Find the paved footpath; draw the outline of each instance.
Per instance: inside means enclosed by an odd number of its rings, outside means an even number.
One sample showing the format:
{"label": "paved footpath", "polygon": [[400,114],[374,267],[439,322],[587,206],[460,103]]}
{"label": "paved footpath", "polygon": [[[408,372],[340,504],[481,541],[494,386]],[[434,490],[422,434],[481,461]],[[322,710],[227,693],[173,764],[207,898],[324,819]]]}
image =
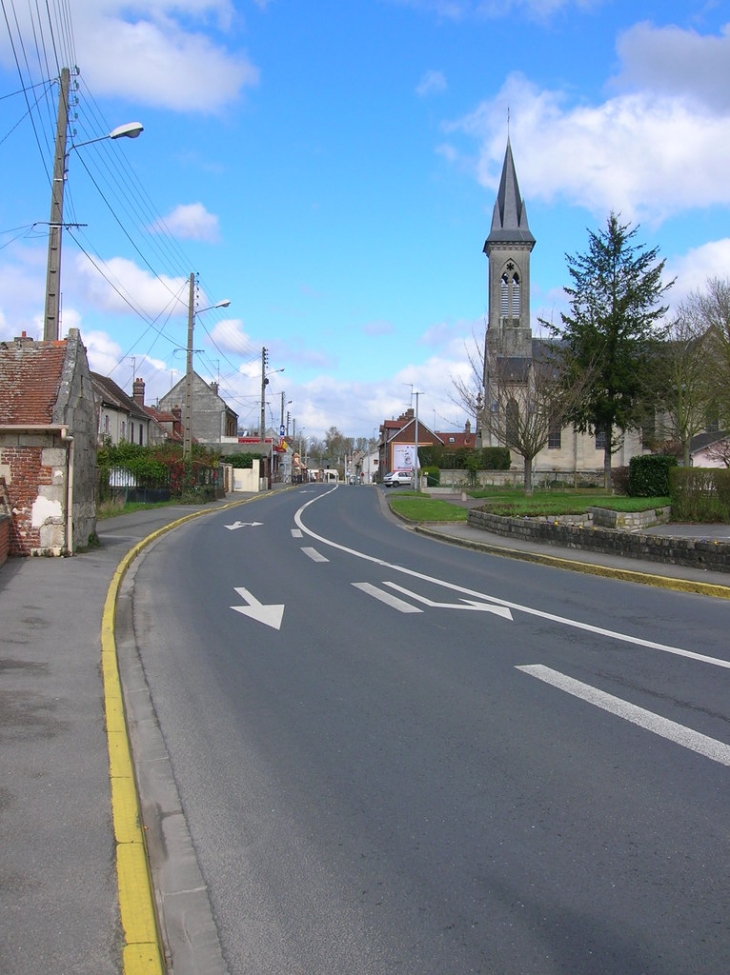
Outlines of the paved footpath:
{"label": "paved footpath", "polygon": [[[238,495],[203,507],[174,506],[99,522],[100,547],[69,559],[12,559],[0,569],[0,927],[0,974],[5,975],[128,975],[153,971],[143,953],[125,952],[117,878],[117,841],[112,810],[104,676],[102,672],[102,624],[105,604],[120,563],[142,539],[180,518],[248,500],[252,495]],[[468,527],[433,526],[433,530],[450,541],[518,557],[561,554],[534,544],[528,553],[511,546],[509,541]],[[624,560],[636,576],[688,579],[694,570],[672,568]],[[726,587],[730,578],[707,573],[696,579],[696,584]],[[572,567],[592,571],[584,553],[569,552]],[[624,569],[608,556],[599,561],[606,573],[620,573]]]}
{"label": "paved footpath", "polygon": [[101,626],[107,592],[122,558],[141,540],[179,518],[245,500],[251,495],[236,495],[206,506],[172,506],[101,521],[98,525],[101,546],[71,558],[10,559],[0,570],[0,911],[0,974],[5,975],[116,975],[134,972],[134,960],[123,962],[124,942],[118,895],[115,840],[110,793],[110,769],[101,660]]}

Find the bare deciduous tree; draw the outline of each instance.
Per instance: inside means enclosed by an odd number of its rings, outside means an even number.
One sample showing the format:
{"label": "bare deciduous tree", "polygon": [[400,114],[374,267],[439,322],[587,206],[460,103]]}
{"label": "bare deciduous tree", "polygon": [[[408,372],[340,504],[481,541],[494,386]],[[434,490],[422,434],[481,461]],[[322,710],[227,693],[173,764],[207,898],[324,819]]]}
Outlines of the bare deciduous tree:
{"label": "bare deciduous tree", "polygon": [[[524,463],[524,489],[526,494],[533,494],[532,473],[534,460],[538,453],[547,446],[551,433],[562,428],[578,403],[581,391],[577,382],[570,390],[562,382],[553,356],[548,355],[541,359],[532,359],[491,356],[484,369],[484,342],[480,344],[475,340],[475,349],[466,350],[472,373],[469,381],[454,380],[455,401],[476,417],[483,436],[486,434],[521,457]],[[482,376],[487,376],[487,389],[483,395]]]}

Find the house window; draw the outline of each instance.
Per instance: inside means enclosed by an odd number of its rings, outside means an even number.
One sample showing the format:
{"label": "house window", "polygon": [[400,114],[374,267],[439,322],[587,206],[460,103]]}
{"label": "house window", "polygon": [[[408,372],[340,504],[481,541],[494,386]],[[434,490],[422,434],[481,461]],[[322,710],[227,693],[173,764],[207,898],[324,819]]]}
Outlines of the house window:
{"label": "house window", "polygon": [[143,446],[143,432],[144,428],[142,423],[140,423],[139,428],[139,444]]}
{"label": "house window", "polygon": [[126,439],[126,425],[125,421],[121,421],[120,433],[120,437],[121,441]]}
{"label": "house window", "polygon": [[596,432],[595,441],[595,449],[605,451],[606,447],[606,434],[605,430],[601,430]]}
{"label": "house window", "polygon": [[547,447],[550,449],[561,449],[561,426],[559,420],[552,418],[549,426]]}
{"label": "house window", "polygon": [[104,419],[104,431],[107,436],[110,432],[110,418],[108,414],[105,414]]}

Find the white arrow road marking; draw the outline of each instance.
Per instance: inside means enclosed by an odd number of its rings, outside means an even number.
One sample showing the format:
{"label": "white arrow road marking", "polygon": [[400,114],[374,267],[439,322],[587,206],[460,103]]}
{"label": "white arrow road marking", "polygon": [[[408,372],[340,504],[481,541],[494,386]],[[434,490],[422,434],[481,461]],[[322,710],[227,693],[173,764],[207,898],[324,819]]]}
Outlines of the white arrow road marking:
{"label": "white arrow road marking", "polygon": [[730,766],[730,746],[605,692],[541,665],[524,665],[516,668],[568,693],[649,731],[674,742],[725,766]]}
{"label": "white arrow road marking", "polygon": [[303,533],[300,529],[294,528],[296,529],[291,529],[291,534],[293,538],[299,538],[303,537]]}
{"label": "white arrow road marking", "polygon": [[383,582],[386,586],[402,593],[419,602],[433,608],[467,610],[473,610],[493,613],[511,621],[513,617],[508,607],[496,605],[491,605],[471,599],[463,599],[458,603],[446,603],[433,601],[421,595],[411,591],[393,582]]}
{"label": "white arrow road marking", "polygon": [[423,612],[422,610],[375,586],[368,583],[352,583],[353,586],[370,595],[402,613],[419,613]]}
{"label": "white arrow road marking", "polygon": [[223,526],[230,530],[235,530],[244,527],[259,527],[264,523],[257,522],[245,523],[247,522],[236,521],[235,523],[228,525]]}
{"label": "white arrow road marking", "polygon": [[235,592],[249,604],[242,606],[231,606],[230,608],[240,613],[275,629],[279,630],[281,626],[285,605],[264,605],[258,600],[246,589],[242,587],[235,587]]}
{"label": "white arrow road marking", "polygon": [[306,554],[313,562],[326,563],[330,561],[313,547],[304,547],[301,549],[304,554]]}
{"label": "white arrow road marking", "polygon": [[304,533],[325,545],[371,563],[442,587],[535,617],[632,645],[656,650],[726,669],[730,669],[730,660],[710,656],[634,636],[554,614],[463,587],[378,558],[340,544],[326,538],[310,529],[303,523],[302,516],[307,507],[327,497],[331,491],[321,494],[316,498],[305,503],[295,514],[295,521]]}

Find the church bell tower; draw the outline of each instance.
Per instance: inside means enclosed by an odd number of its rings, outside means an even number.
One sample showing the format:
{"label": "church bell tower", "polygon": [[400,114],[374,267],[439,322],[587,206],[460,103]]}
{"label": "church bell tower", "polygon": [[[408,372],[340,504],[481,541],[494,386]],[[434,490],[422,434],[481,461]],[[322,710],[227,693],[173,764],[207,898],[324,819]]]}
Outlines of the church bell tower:
{"label": "church bell tower", "polygon": [[495,203],[491,228],[483,249],[488,259],[488,319],[485,354],[485,374],[490,357],[532,359],[532,335],[530,325],[530,256],[536,241],[529,229],[525,205],[520,194],[510,143],[508,139],[497,199]]}

